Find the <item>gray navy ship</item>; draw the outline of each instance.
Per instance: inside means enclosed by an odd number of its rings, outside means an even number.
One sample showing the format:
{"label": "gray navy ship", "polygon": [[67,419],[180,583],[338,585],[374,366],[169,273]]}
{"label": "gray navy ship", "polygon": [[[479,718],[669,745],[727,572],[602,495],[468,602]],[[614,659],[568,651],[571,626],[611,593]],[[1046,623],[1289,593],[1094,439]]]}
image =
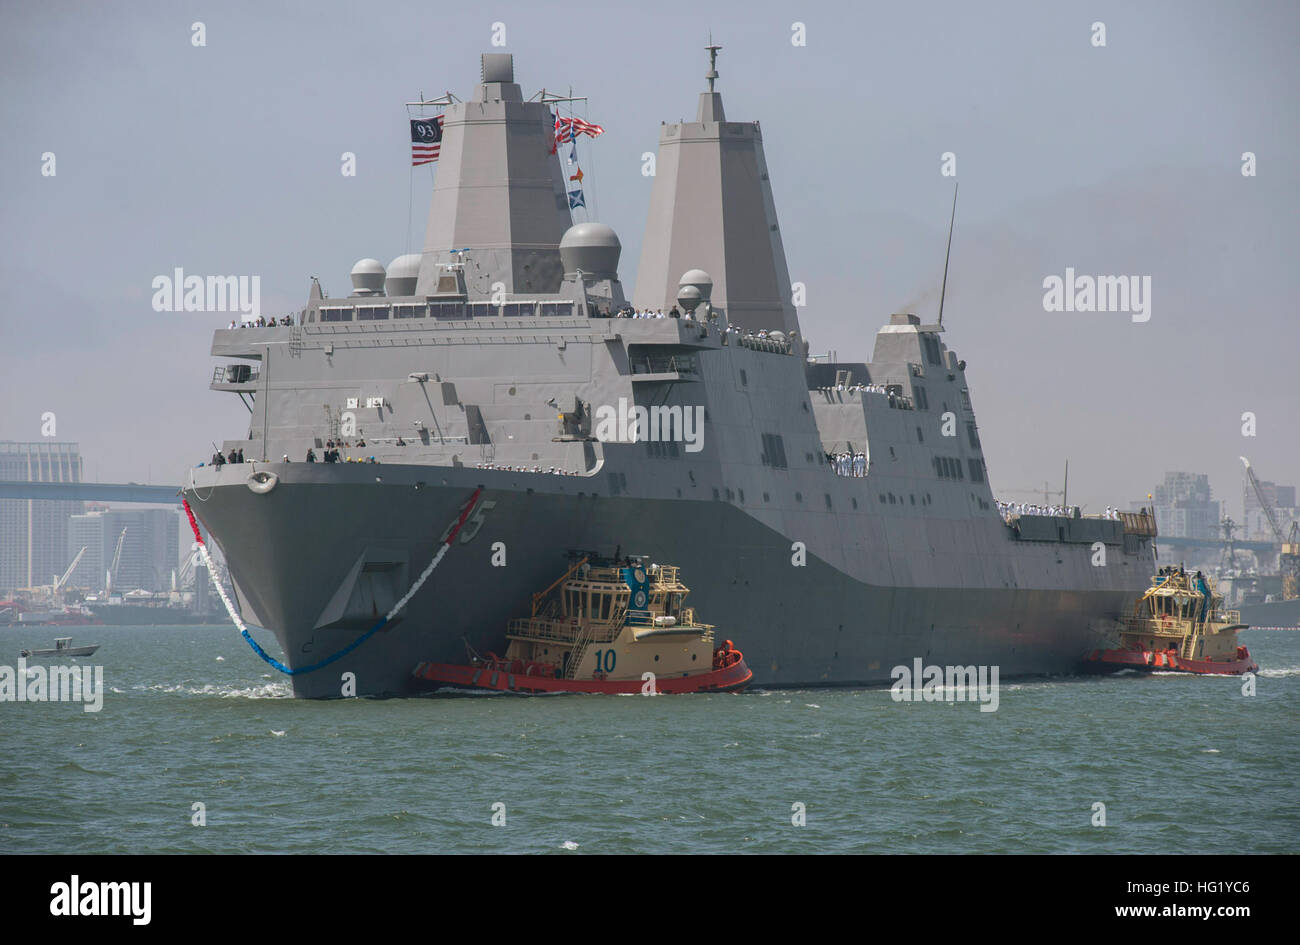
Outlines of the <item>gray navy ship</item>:
{"label": "gray navy ship", "polygon": [[[357,695],[412,693],[417,663],[464,661],[467,649],[504,651],[505,629],[557,575],[570,549],[633,553],[680,565],[699,608],[743,648],[757,687],[887,683],[896,664],[997,665],[1006,676],[1069,673],[1111,633],[1155,572],[1151,516],[1001,515],[991,493],[964,361],[945,343],[943,326],[897,313],[877,332],[870,361],[838,363],[812,357],[795,306],[758,122],[727,120],[712,64],[695,120],[663,125],[636,289],[629,301],[618,278],[620,241],[608,225],[572,222],[551,104],[543,94],[525,100],[509,54],[487,54],[472,98],[449,97],[423,252],[355,266],[348,297],[328,297],[316,280],[293,324],[217,330],[210,350],[221,361],[211,386],[244,397],[252,412],[246,435],[223,442],[247,462],[193,469],[183,494],[225,553],[243,620],[273,632],[290,667],[307,667],[349,646],[408,592],[473,498],[472,509],[431,578],[384,629],[327,667],[291,677],[299,697],[338,697],[344,673],[354,673]],[[629,309],[668,312],[676,305],[682,317],[618,318]],[[303,462],[309,449],[321,458],[333,441],[343,462]]]}

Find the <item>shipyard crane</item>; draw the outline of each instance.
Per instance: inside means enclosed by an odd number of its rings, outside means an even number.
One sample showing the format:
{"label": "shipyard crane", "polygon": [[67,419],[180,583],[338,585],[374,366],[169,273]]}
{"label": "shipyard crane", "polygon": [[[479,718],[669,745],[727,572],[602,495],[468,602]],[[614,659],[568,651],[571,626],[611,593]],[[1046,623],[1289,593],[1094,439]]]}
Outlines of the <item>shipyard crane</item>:
{"label": "shipyard crane", "polygon": [[1292,522],[1289,533],[1284,536],[1275,511],[1267,499],[1260,483],[1249,461],[1244,457],[1239,457],[1244,464],[1247,476],[1271,530],[1280,546],[1279,565],[1282,581],[1282,595],[1284,600],[1291,600],[1300,596],[1300,540],[1296,537],[1300,523]]}
{"label": "shipyard crane", "polygon": [[1065,490],[1050,490],[1050,483],[1045,481],[1041,489],[1031,487],[1027,488],[1006,490],[999,490],[1000,494],[1019,496],[1025,496],[1029,495],[1038,496],[1042,495],[1043,505],[1051,505],[1051,496],[1062,496],[1062,504],[1064,504]]}
{"label": "shipyard crane", "polygon": [[53,591],[56,594],[74,571],[87,550],[88,546],[83,546],[72,561],[60,578],[56,576],[54,580]]}
{"label": "shipyard crane", "polygon": [[1013,495],[1042,495],[1044,506],[1051,505],[1051,496],[1061,496],[1061,505],[1068,505],[1068,474],[1069,468],[1067,459],[1064,469],[1064,478],[1062,490],[1051,490],[1049,482],[1045,480],[1041,490],[1033,487],[1028,487],[1019,489],[1001,490],[1004,494]]}
{"label": "shipyard crane", "polygon": [[124,526],[119,536],[116,545],[106,577],[106,590],[111,592],[113,584],[116,580],[118,568],[124,541],[128,528]]}

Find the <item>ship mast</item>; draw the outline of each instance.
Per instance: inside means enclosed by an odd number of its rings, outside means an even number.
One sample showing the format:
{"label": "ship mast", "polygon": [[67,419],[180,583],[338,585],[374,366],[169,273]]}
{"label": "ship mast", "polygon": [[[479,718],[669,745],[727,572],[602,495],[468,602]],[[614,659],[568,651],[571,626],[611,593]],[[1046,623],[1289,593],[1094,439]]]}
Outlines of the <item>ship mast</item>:
{"label": "ship mast", "polygon": [[723,47],[719,44],[714,44],[710,30],[709,39],[709,44],[705,47],[710,56],[710,70],[706,75],[706,79],[708,83],[708,91],[711,93],[715,91],[714,83],[719,76],[716,67],[717,52]]}
{"label": "ship mast", "polygon": [[942,328],[944,303],[946,295],[946,286],[949,264],[957,198],[958,184],[954,181],[954,195],[950,221],[950,229],[948,237],[947,247],[938,318],[938,325]]}

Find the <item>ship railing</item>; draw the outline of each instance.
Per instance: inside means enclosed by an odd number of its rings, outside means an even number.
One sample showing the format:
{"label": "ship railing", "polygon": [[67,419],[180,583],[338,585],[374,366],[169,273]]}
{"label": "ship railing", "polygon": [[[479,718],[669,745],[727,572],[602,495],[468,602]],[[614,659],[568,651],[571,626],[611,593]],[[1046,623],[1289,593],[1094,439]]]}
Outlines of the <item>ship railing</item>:
{"label": "ship railing", "polygon": [[230,384],[251,384],[258,381],[260,374],[260,365],[221,365],[214,368],[211,385]]}
{"label": "ship railing", "polygon": [[657,572],[657,584],[670,588],[675,588],[678,583],[679,566],[659,565]]}
{"label": "ship railing", "polygon": [[610,642],[617,636],[619,625],[611,621],[610,626],[597,631],[596,626],[601,621],[586,621],[574,624],[567,619],[546,619],[539,617],[514,619],[508,624],[507,636],[534,641],[555,642],[574,645],[584,634],[585,627],[596,642]]}
{"label": "ship railing", "polygon": [[593,623],[580,624],[580,631],[573,642],[565,672],[566,679],[575,679],[586,651],[593,642],[597,642]]}
{"label": "ship railing", "polygon": [[1156,519],[1145,511],[1136,512],[1128,512],[1120,511],[1118,515],[1124,531],[1130,534],[1149,537],[1155,537],[1157,533]]}
{"label": "ship railing", "polygon": [[787,341],[779,341],[770,337],[760,337],[756,335],[742,335],[738,341],[738,345],[754,350],[780,354],[790,354],[792,345]]}
{"label": "ship railing", "polygon": [[654,627],[654,616],[652,612],[648,610],[636,610],[628,609],[626,616],[626,622],[629,626],[638,627]]}
{"label": "ship railing", "polygon": [[630,362],[632,374],[681,374],[694,375],[698,373],[697,361],[691,356],[676,355],[664,357],[637,357]]}
{"label": "ship railing", "polygon": [[1123,621],[1126,631],[1164,637],[1181,638],[1188,633],[1185,625],[1175,622],[1164,623],[1153,618],[1145,617],[1130,617]]}

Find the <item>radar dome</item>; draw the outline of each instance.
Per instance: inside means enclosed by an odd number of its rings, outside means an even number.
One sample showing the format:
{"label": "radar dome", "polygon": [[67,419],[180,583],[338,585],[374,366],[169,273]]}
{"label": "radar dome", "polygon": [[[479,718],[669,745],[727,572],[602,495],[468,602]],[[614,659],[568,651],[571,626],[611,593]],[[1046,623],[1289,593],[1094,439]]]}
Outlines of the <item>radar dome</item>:
{"label": "radar dome", "polygon": [[383,266],[378,260],[371,258],[365,258],[358,261],[353,267],[351,273],[351,279],[354,287],[353,296],[367,296],[383,294],[386,276],[386,272]]}
{"label": "radar dome", "polygon": [[621,253],[621,243],[614,230],[605,224],[589,222],[572,226],[564,234],[559,245],[560,255],[566,274],[573,274],[580,270],[585,274],[603,277],[616,278],[618,264]]}
{"label": "radar dome", "polygon": [[679,281],[679,286],[692,286],[698,289],[702,299],[710,300],[714,281],[708,273],[700,269],[692,269],[683,274]]}
{"label": "radar dome", "polygon": [[413,296],[415,293],[421,260],[421,254],[407,254],[396,257],[389,265],[387,271],[387,291],[390,296],[401,297]]}
{"label": "radar dome", "polygon": [[703,300],[699,289],[693,286],[682,286],[677,293],[677,302],[689,313],[693,313],[696,308]]}

